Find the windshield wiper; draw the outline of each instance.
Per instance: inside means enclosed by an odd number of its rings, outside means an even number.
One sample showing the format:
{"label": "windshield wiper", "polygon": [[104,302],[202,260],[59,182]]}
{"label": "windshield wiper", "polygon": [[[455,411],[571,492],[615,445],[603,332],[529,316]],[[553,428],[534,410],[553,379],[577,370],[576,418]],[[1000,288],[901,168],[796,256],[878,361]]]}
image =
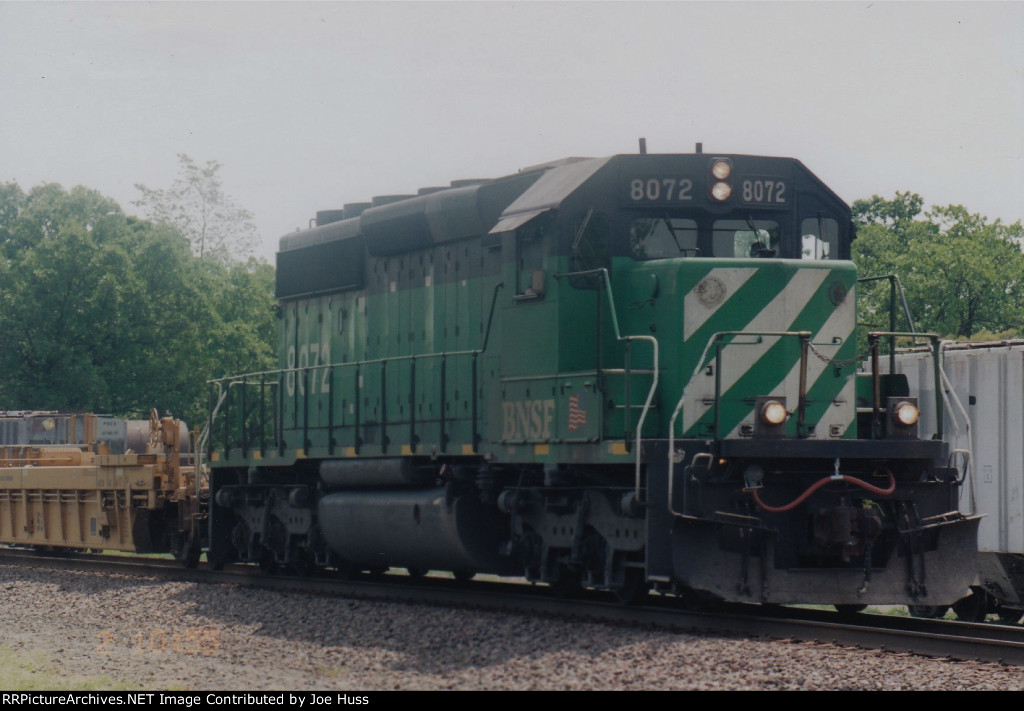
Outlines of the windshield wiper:
{"label": "windshield wiper", "polygon": [[[754,242],[751,246],[751,251],[750,256],[770,257],[775,255],[775,250],[770,247],[770,242],[761,242],[761,232],[763,231],[766,237],[770,240],[770,235],[767,230],[760,230],[756,225],[751,215],[748,214],[745,219],[746,223],[753,233]],[[760,245],[755,253],[754,247]]]}
{"label": "windshield wiper", "polygon": [[684,252],[684,248],[680,244],[679,238],[667,212],[665,212],[662,218],[667,227],[670,232],[679,252]]}

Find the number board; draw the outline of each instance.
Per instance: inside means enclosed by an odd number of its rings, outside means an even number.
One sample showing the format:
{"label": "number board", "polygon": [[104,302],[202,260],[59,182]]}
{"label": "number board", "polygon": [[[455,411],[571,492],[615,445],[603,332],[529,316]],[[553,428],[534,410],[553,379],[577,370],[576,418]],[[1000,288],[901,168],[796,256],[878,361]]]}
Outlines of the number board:
{"label": "number board", "polygon": [[[673,176],[639,176],[628,179],[626,184],[628,204],[643,204],[680,205],[693,202],[695,193],[693,179],[682,175]],[[780,206],[789,204],[791,193],[789,183],[783,178],[767,176],[763,177],[744,177],[737,180],[734,184],[732,199],[737,199],[744,204]]]}
{"label": "number board", "polygon": [[789,185],[784,179],[773,177],[742,177],[735,187],[734,197],[738,197],[741,202],[747,204],[780,206],[788,204],[790,197]]}
{"label": "number board", "polygon": [[626,182],[628,202],[632,204],[643,203],[652,203],[676,205],[691,203],[694,198],[694,183],[691,178],[681,175],[670,176],[651,176],[633,177]]}

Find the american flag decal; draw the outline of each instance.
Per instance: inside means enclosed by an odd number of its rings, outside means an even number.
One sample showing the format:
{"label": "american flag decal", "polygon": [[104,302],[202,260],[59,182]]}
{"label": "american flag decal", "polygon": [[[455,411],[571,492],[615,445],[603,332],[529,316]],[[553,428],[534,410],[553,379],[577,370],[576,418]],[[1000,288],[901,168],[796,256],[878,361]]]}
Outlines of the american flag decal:
{"label": "american flag decal", "polygon": [[581,394],[570,395],[569,400],[569,406],[568,429],[571,432],[575,432],[579,429],[586,426],[587,420],[587,415],[586,410],[580,407]]}

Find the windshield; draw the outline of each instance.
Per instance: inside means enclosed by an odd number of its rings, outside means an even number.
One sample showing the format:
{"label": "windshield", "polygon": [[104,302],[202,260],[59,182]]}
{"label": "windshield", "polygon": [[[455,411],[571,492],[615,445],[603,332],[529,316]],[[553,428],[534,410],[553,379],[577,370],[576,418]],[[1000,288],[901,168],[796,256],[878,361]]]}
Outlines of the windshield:
{"label": "windshield", "polygon": [[685,256],[699,256],[697,245],[698,232],[696,220],[662,217],[635,218],[630,225],[630,241],[633,257],[640,260],[664,259]]}
{"label": "windshield", "polygon": [[802,259],[837,259],[839,254],[839,232],[838,221],[831,217],[819,216],[815,218],[804,219],[801,224],[801,231]]}
{"label": "windshield", "polygon": [[[758,258],[787,256],[782,254],[782,229],[779,221],[772,219],[755,219],[754,215],[709,220],[648,214],[647,216],[634,218],[628,223],[630,252],[635,260],[654,260],[686,257],[745,258]],[[835,234],[834,227],[829,236]]]}
{"label": "windshield", "polygon": [[778,253],[780,236],[779,224],[773,220],[733,219],[715,221],[713,228],[713,256],[739,258],[769,256],[774,256]]}

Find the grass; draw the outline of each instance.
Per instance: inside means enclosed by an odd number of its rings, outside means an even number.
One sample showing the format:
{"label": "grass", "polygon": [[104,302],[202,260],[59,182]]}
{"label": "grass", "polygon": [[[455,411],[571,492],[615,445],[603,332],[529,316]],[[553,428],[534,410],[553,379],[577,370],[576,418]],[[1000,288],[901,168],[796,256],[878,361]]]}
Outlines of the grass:
{"label": "grass", "polygon": [[131,690],[137,688],[121,682],[117,682],[105,676],[89,677],[68,677],[59,663],[47,655],[36,652],[27,653],[17,652],[5,646],[0,646],[0,688],[10,691],[38,691],[51,690],[70,691]]}

